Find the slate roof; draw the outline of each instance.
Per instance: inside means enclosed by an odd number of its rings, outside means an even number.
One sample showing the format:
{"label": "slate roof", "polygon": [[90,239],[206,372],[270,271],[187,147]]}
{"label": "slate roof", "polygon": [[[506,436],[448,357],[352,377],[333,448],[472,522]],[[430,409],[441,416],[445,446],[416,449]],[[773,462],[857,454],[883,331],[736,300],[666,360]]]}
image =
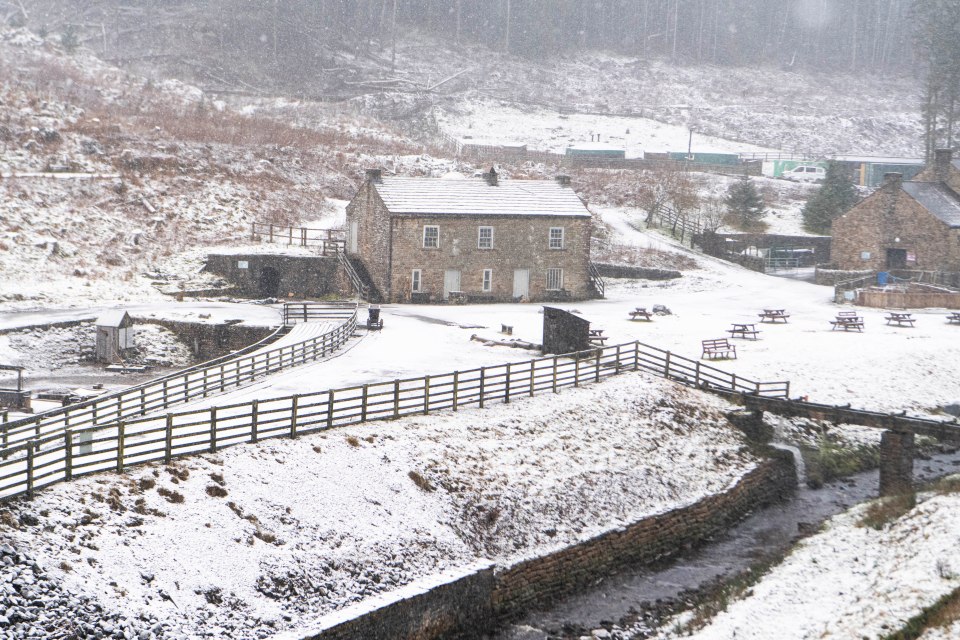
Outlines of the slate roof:
{"label": "slate roof", "polygon": [[956,228],[960,227],[960,196],[948,187],[940,183],[907,181],[902,183],[902,188],[933,215],[951,227]]}
{"label": "slate roof", "polygon": [[500,179],[499,184],[493,187],[481,178],[458,180],[444,180],[432,178],[383,177],[381,181],[372,183],[391,214],[547,216],[589,217],[590,213],[572,188],[563,186],[552,180],[516,180]]}

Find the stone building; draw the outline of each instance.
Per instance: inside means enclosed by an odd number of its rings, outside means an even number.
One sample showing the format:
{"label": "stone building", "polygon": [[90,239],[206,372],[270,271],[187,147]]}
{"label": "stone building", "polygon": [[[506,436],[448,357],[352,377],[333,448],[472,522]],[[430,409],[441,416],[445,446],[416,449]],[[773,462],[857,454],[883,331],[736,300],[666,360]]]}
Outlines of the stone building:
{"label": "stone building", "polygon": [[595,295],[597,282],[592,279],[590,259],[591,215],[564,175],[552,180],[501,180],[493,169],[481,178],[450,179],[383,177],[379,170],[368,170],[366,182],[347,206],[347,255],[367,273],[369,283],[384,301],[401,302],[552,300],[581,299]]}
{"label": "stone building", "polygon": [[870,196],[833,221],[832,228],[831,261],[837,268],[845,270],[915,270],[950,274],[960,272],[960,161],[953,161],[950,150],[938,150],[933,164],[927,167],[912,180],[904,181],[899,173],[887,174],[881,186]]}

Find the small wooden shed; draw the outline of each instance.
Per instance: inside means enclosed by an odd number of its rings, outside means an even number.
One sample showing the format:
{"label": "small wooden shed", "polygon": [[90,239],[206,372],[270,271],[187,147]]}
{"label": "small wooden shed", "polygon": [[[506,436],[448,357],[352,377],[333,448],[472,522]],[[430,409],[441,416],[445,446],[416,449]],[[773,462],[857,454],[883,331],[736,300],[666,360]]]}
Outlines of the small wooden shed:
{"label": "small wooden shed", "polygon": [[133,320],[127,312],[122,310],[112,310],[102,314],[96,321],[96,348],[95,353],[97,361],[111,363],[120,361],[124,351],[134,347],[133,332]]}
{"label": "small wooden shed", "polygon": [[543,353],[563,354],[586,350],[590,348],[589,335],[590,322],[567,311],[552,307],[545,307],[543,309],[543,330],[542,349]]}

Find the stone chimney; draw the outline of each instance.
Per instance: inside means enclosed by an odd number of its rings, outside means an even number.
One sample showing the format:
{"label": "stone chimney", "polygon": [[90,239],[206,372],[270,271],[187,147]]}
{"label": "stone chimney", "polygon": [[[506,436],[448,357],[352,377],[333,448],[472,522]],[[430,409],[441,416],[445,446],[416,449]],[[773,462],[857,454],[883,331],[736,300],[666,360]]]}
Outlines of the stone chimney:
{"label": "stone chimney", "polygon": [[494,167],[491,167],[489,172],[483,174],[484,180],[491,186],[498,186],[498,175]]}
{"label": "stone chimney", "polygon": [[946,182],[949,176],[949,169],[952,159],[952,150],[948,148],[935,149],[934,162],[934,168],[937,181],[942,182]]}
{"label": "stone chimney", "polygon": [[567,187],[571,187],[571,176],[562,174],[555,176],[556,182],[561,186]]}
{"label": "stone chimney", "polygon": [[898,172],[889,172],[884,174],[882,186],[890,190],[895,192],[900,190],[903,182],[903,174]]}
{"label": "stone chimney", "polygon": [[378,183],[382,181],[382,168],[371,168],[365,170],[367,181]]}

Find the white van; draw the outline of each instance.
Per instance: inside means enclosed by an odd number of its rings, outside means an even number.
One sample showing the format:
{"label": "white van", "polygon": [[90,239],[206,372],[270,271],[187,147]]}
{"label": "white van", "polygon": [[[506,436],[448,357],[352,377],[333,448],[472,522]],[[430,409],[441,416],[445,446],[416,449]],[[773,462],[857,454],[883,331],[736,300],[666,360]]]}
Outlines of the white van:
{"label": "white van", "polygon": [[826,171],[823,167],[812,165],[800,165],[790,170],[782,173],[783,178],[794,181],[807,182],[819,182],[824,180]]}

